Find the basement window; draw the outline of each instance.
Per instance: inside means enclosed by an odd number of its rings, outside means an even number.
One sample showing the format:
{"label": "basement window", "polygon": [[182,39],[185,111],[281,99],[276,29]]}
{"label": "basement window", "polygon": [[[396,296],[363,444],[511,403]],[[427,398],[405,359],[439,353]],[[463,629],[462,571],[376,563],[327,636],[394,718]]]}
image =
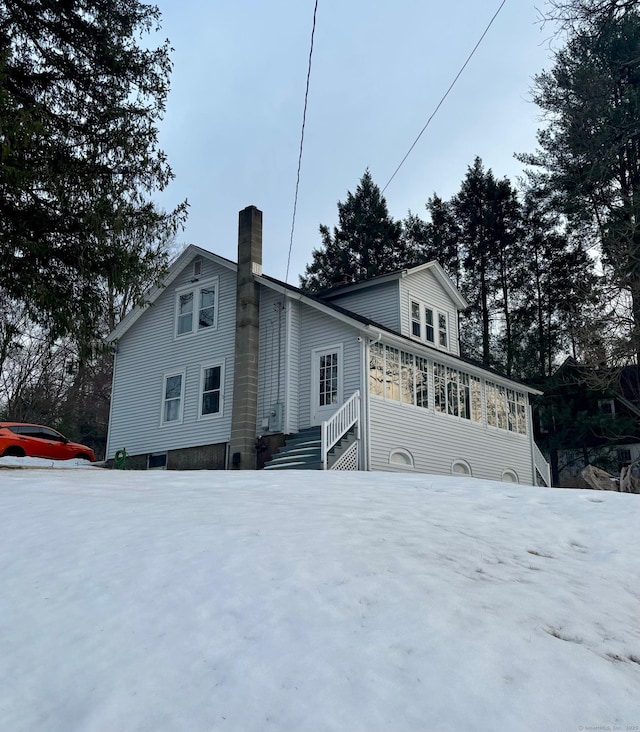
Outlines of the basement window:
{"label": "basement window", "polygon": [[167,461],[167,453],[154,453],[154,454],[148,454],[147,467],[150,470],[156,469],[154,470],[166,469]]}

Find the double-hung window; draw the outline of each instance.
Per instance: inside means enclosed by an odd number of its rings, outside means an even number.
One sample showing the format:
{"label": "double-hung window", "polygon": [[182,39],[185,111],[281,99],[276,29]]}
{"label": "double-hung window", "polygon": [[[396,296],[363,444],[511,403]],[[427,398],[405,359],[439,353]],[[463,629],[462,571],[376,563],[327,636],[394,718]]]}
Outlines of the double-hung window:
{"label": "double-hung window", "polygon": [[164,424],[178,423],[182,421],[184,394],[184,371],[164,375],[163,383],[162,422]]}
{"label": "double-hung window", "polygon": [[223,364],[216,364],[202,367],[201,372],[200,389],[201,393],[200,400],[200,409],[199,416],[203,418],[222,414],[223,406],[223,398],[222,391],[224,375]]}
{"label": "double-hung window", "polygon": [[214,330],[217,326],[218,280],[215,278],[211,280],[177,290],[176,298],[176,319],[175,332],[177,337],[199,332],[210,328]]}

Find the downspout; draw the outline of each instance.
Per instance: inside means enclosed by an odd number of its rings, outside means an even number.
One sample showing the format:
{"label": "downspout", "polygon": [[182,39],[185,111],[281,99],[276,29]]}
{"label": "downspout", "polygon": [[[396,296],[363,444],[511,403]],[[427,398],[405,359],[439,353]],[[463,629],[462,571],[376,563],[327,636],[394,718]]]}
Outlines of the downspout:
{"label": "downspout", "polygon": [[536,468],[534,444],[533,428],[532,411],[531,405],[529,402],[529,398],[527,393],[527,410],[528,424],[530,448],[530,452],[532,464],[532,485],[536,486],[537,482],[536,477]]}
{"label": "downspout", "polygon": [[105,454],[105,460],[108,459],[110,445],[112,426],[113,407],[114,401],[113,401],[115,382],[118,347],[118,341],[116,340],[112,346],[113,360],[112,377],[109,414],[107,436],[107,440]]}
{"label": "downspout", "polygon": [[372,463],[371,454],[371,424],[370,401],[369,376],[370,350],[371,345],[381,342],[382,334],[380,331],[375,339],[366,339],[363,344],[366,358],[363,362],[365,371],[365,377],[363,383],[363,390],[364,394],[363,403],[366,403],[365,411],[366,427],[366,450],[365,454],[366,464],[365,469],[370,472]]}

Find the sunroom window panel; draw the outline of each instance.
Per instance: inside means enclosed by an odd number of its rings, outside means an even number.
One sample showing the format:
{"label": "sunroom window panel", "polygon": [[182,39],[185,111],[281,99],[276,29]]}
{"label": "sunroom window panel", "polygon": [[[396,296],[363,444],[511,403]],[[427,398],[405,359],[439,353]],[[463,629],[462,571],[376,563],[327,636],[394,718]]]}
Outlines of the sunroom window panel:
{"label": "sunroom window panel", "polygon": [[508,429],[506,389],[502,386],[498,386],[496,390],[497,394],[496,404],[497,406],[497,415],[498,427],[502,429]]}
{"label": "sunroom window panel", "polygon": [[377,396],[382,396],[383,392],[384,365],[383,352],[381,344],[375,343],[370,346],[369,371],[369,384],[370,394]]}
{"label": "sunroom window panel", "polygon": [[517,414],[517,429],[520,434],[526,434],[527,430],[526,425],[526,401],[524,393],[516,392]]}
{"label": "sunroom window panel", "polygon": [[509,431],[516,432],[517,430],[517,415],[515,391],[511,389],[506,389],[507,401],[507,419]]}
{"label": "sunroom window panel", "polygon": [[481,383],[479,378],[472,376],[470,378],[470,388],[471,420],[477,423],[482,423],[482,398]]}
{"label": "sunroom window panel", "polygon": [[496,386],[490,382],[486,382],[486,395],[487,417],[487,423],[492,426],[498,427],[497,408],[496,398],[497,400]]}
{"label": "sunroom window panel", "polygon": [[388,346],[386,347],[385,376],[385,398],[397,401],[400,400],[399,365],[399,350]]}
{"label": "sunroom window panel", "polygon": [[459,406],[460,412],[459,416],[465,419],[470,419],[470,398],[469,375],[464,373],[459,373]]}
{"label": "sunroom window panel", "polygon": [[442,413],[446,413],[446,375],[444,366],[436,363],[434,363],[434,406],[435,410]]}
{"label": "sunroom window panel", "polygon": [[458,374],[457,370],[447,367],[447,408],[448,414],[455,416],[459,416],[458,391]]}
{"label": "sunroom window panel", "polygon": [[406,404],[414,404],[414,356],[403,351],[401,351],[401,401]]}
{"label": "sunroom window panel", "polygon": [[416,357],[416,369],[415,373],[416,383],[416,406],[424,408],[428,408],[429,404],[428,391],[428,363],[427,359],[420,357]]}

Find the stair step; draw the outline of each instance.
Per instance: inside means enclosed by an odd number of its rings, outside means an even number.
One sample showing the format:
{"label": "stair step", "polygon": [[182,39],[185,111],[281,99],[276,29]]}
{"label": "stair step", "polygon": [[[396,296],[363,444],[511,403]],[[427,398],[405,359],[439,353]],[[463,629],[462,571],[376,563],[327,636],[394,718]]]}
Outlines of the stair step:
{"label": "stair step", "polygon": [[294,462],[278,464],[269,463],[264,466],[264,470],[285,470],[289,469],[302,470],[321,470],[321,464],[319,461],[315,462]]}

